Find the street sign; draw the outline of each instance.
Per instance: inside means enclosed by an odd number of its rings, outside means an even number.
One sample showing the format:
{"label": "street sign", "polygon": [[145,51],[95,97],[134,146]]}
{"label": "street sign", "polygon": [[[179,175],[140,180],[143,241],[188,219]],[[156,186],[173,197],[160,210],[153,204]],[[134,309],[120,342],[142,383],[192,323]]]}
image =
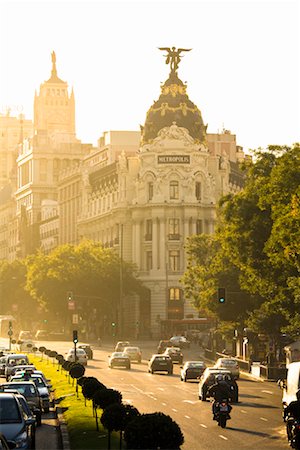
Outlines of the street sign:
{"label": "street sign", "polygon": [[73,301],[69,301],[68,304],[68,309],[71,310],[75,310],[75,302]]}
{"label": "street sign", "polygon": [[74,324],[78,324],[78,314],[73,314],[72,317],[72,323]]}
{"label": "street sign", "polygon": [[13,334],[13,332],[10,328],[8,331],[8,336],[12,336]]}

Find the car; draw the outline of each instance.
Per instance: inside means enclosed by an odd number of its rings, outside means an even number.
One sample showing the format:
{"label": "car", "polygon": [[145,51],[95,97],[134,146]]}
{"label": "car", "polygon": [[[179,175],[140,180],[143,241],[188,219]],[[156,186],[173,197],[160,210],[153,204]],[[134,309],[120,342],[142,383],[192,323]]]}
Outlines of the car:
{"label": "car", "polygon": [[21,330],[19,333],[18,339],[19,341],[30,340],[33,338],[33,335],[31,331],[25,330]]}
{"label": "car", "polygon": [[119,367],[124,367],[129,370],[130,368],[131,370],[131,363],[130,359],[128,355],[122,352],[113,352],[112,355],[109,356],[109,360],[108,365],[110,368]]}
{"label": "car", "polygon": [[36,374],[32,373],[29,374],[25,372],[18,373],[14,376],[10,378],[10,382],[14,383],[17,382],[30,381],[34,382],[37,388],[42,401],[42,408],[45,413],[49,413],[50,403],[50,393],[48,385],[40,374]]}
{"label": "car", "polygon": [[13,441],[15,444],[15,448],[30,449],[35,447],[35,418],[27,416],[22,408],[20,403],[16,396],[12,393],[0,393],[0,433],[4,435],[7,441]]}
{"label": "car", "polygon": [[88,359],[93,359],[93,351],[90,345],[86,344],[81,344],[76,348],[82,349],[86,352]]}
{"label": "car", "polygon": [[5,374],[5,369],[7,357],[6,355],[0,357],[0,376],[4,376]]}
{"label": "car", "polygon": [[31,409],[33,410],[36,417],[37,425],[39,426],[41,425],[42,407],[42,401],[38,390],[35,385],[33,381],[24,381],[20,382],[12,382],[4,383],[0,384],[0,393],[4,392],[8,392],[12,390],[17,391],[24,396],[28,403]]}
{"label": "car", "polygon": [[208,367],[204,371],[200,378],[198,388],[198,396],[200,400],[205,401],[210,397],[208,390],[211,386],[217,382],[216,377],[221,374],[226,382],[227,382],[229,387],[232,392],[231,400],[234,402],[238,402],[238,388],[237,384],[233,378],[230,371],[224,369],[220,369]]}
{"label": "car", "polygon": [[232,358],[226,358],[228,357],[223,358],[218,358],[214,366],[216,368],[220,368],[225,369],[230,371],[232,375],[235,379],[238,379],[240,375],[240,371],[239,366],[236,360]]}
{"label": "car", "polygon": [[157,348],[157,354],[162,354],[165,350],[166,348],[171,346],[172,345],[169,340],[160,340]]}
{"label": "car", "polygon": [[[77,362],[85,366],[87,365],[87,362],[88,358],[86,353],[83,349],[79,348],[77,348],[76,351],[76,358]],[[66,361],[73,362],[75,362],[75,350],[76,349],[72,348],[66,353]]]}
{"label": "car", "polygon": [[[31,408],[24,396],[15,391],[16,393],[14,394],[18,400],[23,410],[27,417],[33,419],[34,421],[32,428],[32,447],[34,450],[35,446],[35,440],[36,432],[37,420],[33,409],[31,409]],[[1,450],[1,446],[0,448]]]}
{"label": "car", "polygon": [[174,374],[173,373],[173,365],[171,357],[167,355],[161,354],[154,354],[149,361],[148,366],[148,372],[152,374],[156,372],[166,372],[170,375]]}
{"label": "car", "polygon": [[6,439],[4,435],[1,432],[0,434],[0,450],[9,450],[15,448],[16,445],[14,441],[10,441]]}
{"label": "car", "polygon": [[206,368],[206,364],[202,361],[187,361],[181,369],[180,376],[181,381],[185,382],[189,380],[198,380],[203,373]]}
{"label": "car", "polygon": [[136,362],[141,363],[142,358],[142,354],[140,348],[138,347],[129,346],[124,348],[123,353],[129,356],[131,362],[134,361],[138,361]]}
{"label": "car", "polygon": [[10,376],[10,377],[15,375],[17,372],[21,372],[28,369],[28,370],[32,371],[37,369],[36,368],[33,364],[28,364],[30,365],[22,365],[14,366],[11,371]]}
{"label": "car", "polygon": [[130,342],[128,341],[118,341],[115,347],[115,352],[121,352],[123,351],[125,347],[130,346]]}
{"label": "car", "polygon": [[182,348],[180,349],[186,348],[190,348],[190,341],[189,341],[183,336],[172,336],[169,340],[171,344],[172,345],[178,347]]}
{"label": "car", "polygon": [[169,355],[171,358],[173,363],[176,362],[180,364],[184,363],[183,362],[183,355],[180,348],[178,347],[167,347],[163,355]]}
{"label": "car", "polygon": [[8,354],[7,356],[6,354],[5,368],[4,373],[6,380],[8,380],[14,367],[20,365],[27,365],[29,364],[29,360],[27,355],[23,354]]}
{"label": "car", "polygon": [[49,332],[46,330],[37,330],[36,334],[35,335],[35,339],[40,340],[48,340],[49,336]]}

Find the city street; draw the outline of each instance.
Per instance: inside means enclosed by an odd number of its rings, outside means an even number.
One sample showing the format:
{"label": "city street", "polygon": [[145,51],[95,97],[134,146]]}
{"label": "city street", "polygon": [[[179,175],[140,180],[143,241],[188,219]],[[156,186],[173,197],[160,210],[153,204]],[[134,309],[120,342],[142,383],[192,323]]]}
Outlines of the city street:
{"label": "city street", "polygon": [[[281,392],[276,383],[256,381],[244,375],[238,382],[240,399],[239,404],[234,404],[230,420],[226,429],[220,429],[212,419],[211,406],[210,401],[202,402],[198,399],[198,382],[181,382],[179,376],[180,366],[174,363],[174,376],[163,374],[149,374],[147,370],[147,362],[151,354],[156,352],[156,342],[148,342],[143,345],[139,343],[143,353],[142,364],[133,363],[130,371],[123,369],[108,369],[107,358],[113,352],[113,344],[108,344],[94,350],[94,359],[88,363],[85,376],[94,376],[107,386],[120,391],[123,396],[123,402],[131,404],[143,413],[156,412],[160,411],[171,416],[180,426],[185,438],[182,450],[213,450],[221,448],[231,449],[283,449],[288,447],[285,432],[285,428],[281,414]],[[71,343],[63,342],[47,342],[38,343],[65,354]],[[195,346],[190,349],[184,351],[184,360],[193,359],[199,359],[199,348]],[[49,427],[56,425],[50,421],[39,430],[39,434],[49,433]],[[43,440],[37,440],[37,450],[43,449]]]}

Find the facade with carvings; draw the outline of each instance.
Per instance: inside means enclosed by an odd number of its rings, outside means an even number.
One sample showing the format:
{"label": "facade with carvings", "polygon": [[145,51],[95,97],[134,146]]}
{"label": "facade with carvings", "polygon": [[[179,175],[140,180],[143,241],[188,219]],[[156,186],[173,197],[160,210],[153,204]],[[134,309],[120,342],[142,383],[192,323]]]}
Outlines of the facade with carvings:
{"label": "facade with carvings", "polygon": [[103,242],[104,246],[114,247],[121,257],[136,264],[140,278],[147,288],[147,294],[122,311],[124,326],[130,336],[138,334],[157,336],[168,335],[174,322],[189,318],[198,318],[198,313],[185,298],[180,280],[187,266],[185,244],[188,237],[200,233],[213,233],[216,217],[216,203],[222,195],[240,190],[243,184],[243,177],[238,166],[244,155],[242,148],[236,145],[235,136],[226,130],[220,134],[207,134],[200,111],[189,99],[184,84],[172,70],[169,78],[161,88],[161,95],[148,111],[144,127],[142,127],[138,145],[129,152],[124,143],[122,151],[114,152],[114,148],[100,147],[83,162],[82,212],[78,218],[78,233],[81,237]]}

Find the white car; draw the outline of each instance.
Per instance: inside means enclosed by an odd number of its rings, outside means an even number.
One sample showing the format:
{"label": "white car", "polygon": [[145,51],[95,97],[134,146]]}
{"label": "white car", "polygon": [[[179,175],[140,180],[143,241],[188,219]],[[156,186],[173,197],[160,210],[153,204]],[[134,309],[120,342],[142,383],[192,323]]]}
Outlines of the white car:
{"label": "white car", "polygon": [[[85,366],[87,365],[88,358],[86,353],[83,349],[77,348],[76,351],[76,358],[77,362]],[[74,348],[71,348],[66,354],[66,360],[70,362],[75,362],[75,352]]]}
{"label": "white car", "polygon": [[240,371],[239,366],[236,360],[232,358],[219,358],[216,362],[214,366],[214,368],[223,369],[230,371],[233,378],[238,379],[240,374]]}

